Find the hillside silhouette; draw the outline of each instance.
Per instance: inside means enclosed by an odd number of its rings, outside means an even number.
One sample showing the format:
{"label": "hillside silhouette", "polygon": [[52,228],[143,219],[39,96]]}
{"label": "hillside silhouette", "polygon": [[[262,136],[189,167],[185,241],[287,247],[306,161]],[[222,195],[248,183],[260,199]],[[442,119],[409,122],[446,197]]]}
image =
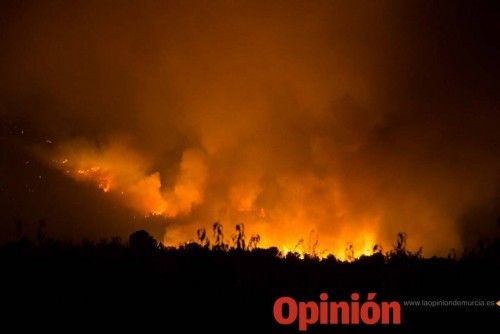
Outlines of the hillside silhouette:
{"label": "hillside silhouette", "polygon": [[402,305],[402,324],[398,326],[311,326],[307,332],[413,332],[417,330],[429,330],[441,327],[448,330],[475,323],[486,326],[498,319],[499,307],[467,307],[431,308],[403,306],[404,300],[499,300],[500,240],[478,243],[477,247],[457,256],[453,250],[447,258],[422,258],[421,251],[413,252],[406,249],[406,234],[400,233],[396,237],[393,249],[383,252],[379,246],[374,246],[374,254],[343,262],[331,255],[321,258],[314,254],[282,253],[275,247],[264,249],[258,247],[260,237],[256,235],[245,240],[243,226],[237,226],[231,245],[224,242],[222,225],[215,223],[213,227],[213,237],[209,239],[207,231],[200,229],[197,234],[198,240],[178,247],[165,247],[143,229],[132,234],[127,242],[117,238],[98,242],[83,241],[79,243],[64,242],[47,238],[41,229],[36,241],[23,238],[0,247],[2,301],[6,309],[4,320],[21,329],[34,321],[50,328],[74,326],[103,326],[115,331],[136,326],[144,333],[162,329],[183,328],[183,332],[251,332],[296,333],[297,325],[281,326],[274,321],[272,311],[274,301],[281,296],[292,296],[298,301],[318,300],[320,292],[328,292],[332,299],[345,300],[353,292],[358,292],[365,299],[368,292],[377,292],[377,300],[398,300]]}

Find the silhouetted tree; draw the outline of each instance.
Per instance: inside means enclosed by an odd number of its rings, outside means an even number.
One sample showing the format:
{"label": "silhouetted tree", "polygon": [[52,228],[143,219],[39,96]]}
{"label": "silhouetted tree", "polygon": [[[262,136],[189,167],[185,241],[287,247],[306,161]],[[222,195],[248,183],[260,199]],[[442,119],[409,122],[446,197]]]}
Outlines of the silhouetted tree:
{"label": "silhouetted tree", "polygon": [[133,233],[129,236],[129,246],[131,250],[137,254],[151,254],[158,250],[158,243],[146,230],[140,230]]}
{"label": "silhouetted tree", "polygon": [[292,252],[289,252],[285,255],[285,259],[289,261],[298,261],[302,258],[300,258],[300,254],[298,252],[290,251]]}
{"label": "silhouetted tree", "polygon": [[335,263],[337,262],[337,258],[332,254],[328,254],[324,260],[322,261],[325,261],[327,263]]}

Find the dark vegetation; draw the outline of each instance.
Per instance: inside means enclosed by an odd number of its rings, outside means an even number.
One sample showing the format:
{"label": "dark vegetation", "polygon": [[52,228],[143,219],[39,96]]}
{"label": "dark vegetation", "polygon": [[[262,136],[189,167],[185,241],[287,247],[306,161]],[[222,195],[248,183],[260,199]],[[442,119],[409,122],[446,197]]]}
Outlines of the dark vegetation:
{"label": "dark vegetation", "polygon": [[225,240],[223,226],[218,223],[213,224],[212,238],[204,228],[197,231],[197,242],[187,243],[177,248],[163,246],[144,230],[131,234],[127,243],[117,238],[98,242],[84,241],[78,244],[53,240],[46,237],[44,232],[45,222],[41,222],[35,241],[22,238],[22,225],[18,227],[19,241],[0,246],[3,315],[2,325],[10,323],[19,328],[33,324],[51,329],[58,327],[71,332],[75,327],[89,326],[103,331],[108,326],[114,331],[139,326],[140,332],[209,333],[213,332],[292,333],[297,331],[297,325],[283,327],[274,323],[272,312],[273,303],[279,296],[292,296],[298,301],[317,301],[320,292],[328,292],[331,300],[349,300],[351,292],[360,292],[362,301],[368,292],[376,292],[378,301],[401,301],[403,325],[395,327],[353,327],[311,326],[308,332],[410,332],[425,330],[432,332],[438,328],[450,330],[467,325],[488,326],[498,324],[500,307],[460,307],[442,308],[404,307],[402,300],[499,300],[500,240],[485,241],[458,257],[453,249],[447,258],[423,258],[421,251],[411,252],[406,247],[406,234],[398,233],[393,249],[384,253],[379,245],[375,245],[373,255],[354,259],[351,255],[352,245],[346,247],[346,257],[351,261],[339,261],[332,254],[322,259],[315,252],[301,256],[295,252],[283,254],[276,248],[263,249],[258,247],[260,238],[257,234],[246,239],[243,225],[238,225],[228,244]]}

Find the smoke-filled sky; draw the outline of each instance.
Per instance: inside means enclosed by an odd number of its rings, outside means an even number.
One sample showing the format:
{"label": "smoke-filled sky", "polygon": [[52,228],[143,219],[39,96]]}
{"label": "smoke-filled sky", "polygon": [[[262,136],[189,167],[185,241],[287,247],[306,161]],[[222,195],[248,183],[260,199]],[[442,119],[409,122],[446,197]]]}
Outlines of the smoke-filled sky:
{"label": "smoke-filled sky", "polygon": [[340,257],[350,242],[358,255],[371,249],[375,242],[389,249],[399,231],[407,232],[409,248],[423,247],[425,255],[446,254],[450,248],[460,249],[499,232],[500,202],[500,151],[498,3],[443,1],[2,1],[0,8],[0,197],[2,241],[35,231],[40,218],[46,220],[46,233],[52,237],[75,240],[125,235],[144,227],[165,243],[175,244],[196,238],[196,230],[218,221],[225,226],[225,238],[229,240],[236,224],[244,223],[246,235],[260,234],[263,246],[277,245],[281,248],[335,252]]}

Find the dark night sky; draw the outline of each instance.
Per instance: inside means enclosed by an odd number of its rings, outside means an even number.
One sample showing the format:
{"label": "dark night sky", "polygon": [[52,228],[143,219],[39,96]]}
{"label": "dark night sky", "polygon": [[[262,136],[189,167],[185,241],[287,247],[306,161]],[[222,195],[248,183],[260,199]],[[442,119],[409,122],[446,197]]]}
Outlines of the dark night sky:
{"label": "dark night sky", "polygon": [[[396,232],[407,231],[412,248],[423,244],[425,254],[445,254],[449,248],[469,245],[478,239],[499,233],[500,187],[499,2],[421,1],[119,1],[1,1],[0,10],[0,241],[15,237],[14,220],[22,219],[27,234],[34,233],[38,219],[45,218],[49,236],[74,239],[125,236],[136,229],[146,227],[162,241],[177,242],[193,238],[195,229],[219,219],[229,226],[245,221],[248,231],[261,233],[265,245],[291,246],[301,238],[317,237],[323,247],[335,252],[351,241],[361,252],[366,243],[379,242],[389,248]],[[150,211],[161,214],[156,219],[144,218]],[[109,183],[110,192],[99,190]]]}

